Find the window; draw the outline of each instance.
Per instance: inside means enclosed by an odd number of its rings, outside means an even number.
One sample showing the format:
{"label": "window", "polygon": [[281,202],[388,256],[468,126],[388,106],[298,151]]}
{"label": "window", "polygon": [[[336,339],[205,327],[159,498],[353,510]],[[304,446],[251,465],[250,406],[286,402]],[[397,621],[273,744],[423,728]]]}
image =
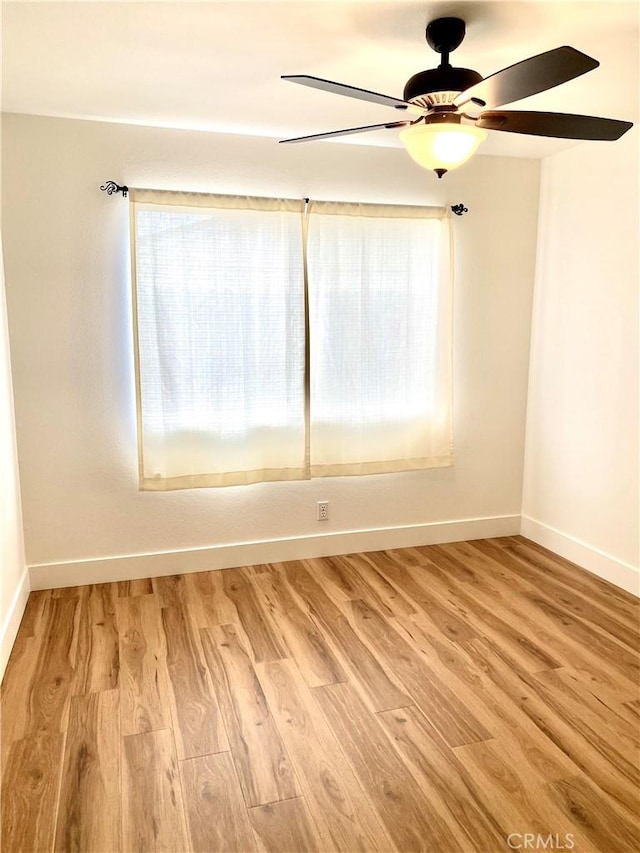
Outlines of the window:
{"label": "window", "polygon": [[269,199],[131,190],[140,481],[142,489],[159,490],[414,469],[452,464],[451,417],[451,293],[448,264],[448,225],[444,209],[326,203]]}

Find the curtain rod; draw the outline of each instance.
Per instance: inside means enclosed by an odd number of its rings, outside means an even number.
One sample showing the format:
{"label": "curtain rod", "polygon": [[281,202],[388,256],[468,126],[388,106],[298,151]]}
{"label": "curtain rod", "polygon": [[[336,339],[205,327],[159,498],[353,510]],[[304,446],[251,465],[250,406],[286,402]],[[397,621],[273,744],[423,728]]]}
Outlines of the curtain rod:
{"label": "curtain rod", "polygon": [[[123,197],[127,197],[129,189],[126,185],[120,185],[111,180],[107,180],[104,184],[100,186],[100,190],[106,191],[107,195],[122,193]],[[468,211],[468,208],[461,203],[450,206],[452,211],[456,216],[461,216]],[[305,203],[309,203],[309,198],[304,198]]]}

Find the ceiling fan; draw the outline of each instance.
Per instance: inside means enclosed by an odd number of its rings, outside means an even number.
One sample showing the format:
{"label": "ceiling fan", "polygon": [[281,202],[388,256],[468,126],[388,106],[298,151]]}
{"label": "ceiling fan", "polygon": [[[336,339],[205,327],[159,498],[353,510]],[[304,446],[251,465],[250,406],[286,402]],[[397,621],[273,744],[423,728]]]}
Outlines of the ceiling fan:
{"label": "ceiling fan", "polygon": [[447,171],[461,165],[469,159],[490,130],[568,139],[615,141],[633,126],[631,122],[590,116],[548,112],[512,111],[496,108],[552,88],[598,67],[598,61],[569,46],[562,46],[526,59],[484,78],[477,71],[450,66],[449,55],[464,41],[465,21],[455,17],[442,17],[429,22],[426,31],[426,39],[430,47],[441,56],[440,66],[417,73],[406,82],[402,99],[307,75],[285,75],[282,79],[325,91],[391,107],[415,118],[304,136],[280,141],[284,143],[298,143],[383,129],[406,128],[399,134],[409,153],[420,165],[435,171],[439,178]]}

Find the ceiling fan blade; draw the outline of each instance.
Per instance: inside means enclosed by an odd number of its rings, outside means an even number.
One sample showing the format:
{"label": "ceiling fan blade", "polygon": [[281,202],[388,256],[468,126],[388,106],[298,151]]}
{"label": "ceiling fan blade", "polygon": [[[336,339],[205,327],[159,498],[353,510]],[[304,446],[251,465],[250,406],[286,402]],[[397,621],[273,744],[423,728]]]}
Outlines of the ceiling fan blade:
{"label": "ceiling fan blade", "polygon": [[483,101],[485,106],[491,108],[514,102],[554,87],[570,80],[598,67],[598,61],[568,46],[562,46],[524,60],[497,72],[461,93],[455,98],[454,104],[458,106],[474,98]]}
{"label": "ceiling fan blade", "polygon": [[322,133],[290,139],[279,140],[280,143],[296,143],[323,139],[332,137],[341,136],[382,129],[391,129],[405,126],[412,123],[409,121],[396,122],[351,128],[329,132]]}
{"label": "ceiling fan blade", "polygon": [[476,123],[479,128],[549,137],[575,139],[613,141],[618,139],[633,126],[631,122],[590,116],[547,112],[509,111],[489,111],[481,114]]}
{"label": "ceiling fan blade", "polygon": [[307,75],[288,75],[280,78],[286,80],[335,94],[342,95],[374,103],[393,107],[397,109],[404,110],[410,107],[408,103],[400,99],[363,89]]}

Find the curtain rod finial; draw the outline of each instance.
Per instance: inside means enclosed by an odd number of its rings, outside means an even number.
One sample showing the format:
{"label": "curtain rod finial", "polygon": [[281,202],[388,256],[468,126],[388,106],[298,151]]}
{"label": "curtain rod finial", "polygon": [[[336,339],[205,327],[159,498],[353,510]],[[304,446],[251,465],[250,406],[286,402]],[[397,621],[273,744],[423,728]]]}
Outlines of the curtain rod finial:
{"label": "curtain rod finial", "polygon": [[116,194],[122,192],[123,197],[127,197],[129,189],[126,185],[118,185],[115,181],[108,180],[104,184],[100,186],[100,190],[106,191],[108,195]]}
{"label": "curtain rod finial", "polygon": [[455,215],[461,216],[465,213],[468,212],[468,208],[461,203],[451,206],[451,209]]}

